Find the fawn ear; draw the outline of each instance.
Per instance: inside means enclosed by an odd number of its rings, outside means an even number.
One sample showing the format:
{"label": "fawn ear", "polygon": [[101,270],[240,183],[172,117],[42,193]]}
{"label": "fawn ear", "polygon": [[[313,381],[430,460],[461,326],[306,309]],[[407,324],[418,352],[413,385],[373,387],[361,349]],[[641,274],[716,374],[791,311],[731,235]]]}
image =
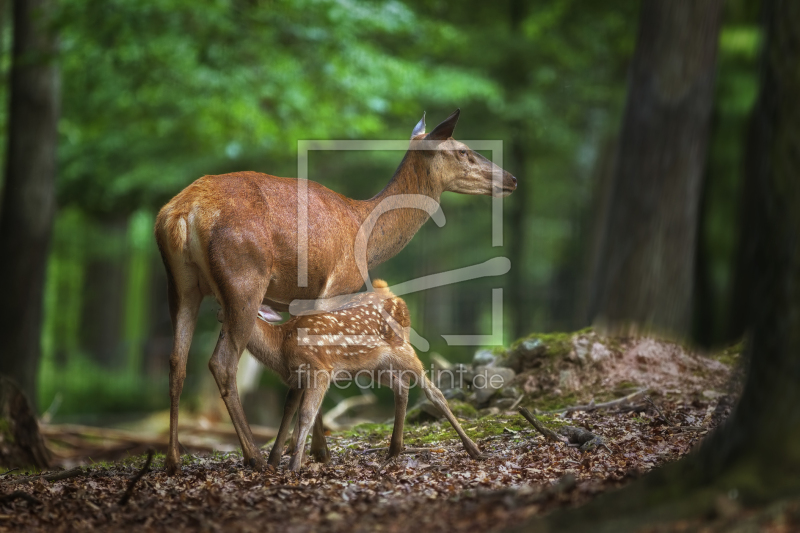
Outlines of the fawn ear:
{"label": "fawn ear", "polygon": [[425,138],[425,140],[438,140],[442,141],[452,137],[456,125],[460,114],[460,109],[456,109],[453,113],[438,125]]}
{"label": "fawn ear", "polygon": [[425,112],[423,112],[423,116],[419,122],[417,124],[413,130],[411,136],[412,140],[415,136],[426,133],[425,132],[426,127],[425,120]]}

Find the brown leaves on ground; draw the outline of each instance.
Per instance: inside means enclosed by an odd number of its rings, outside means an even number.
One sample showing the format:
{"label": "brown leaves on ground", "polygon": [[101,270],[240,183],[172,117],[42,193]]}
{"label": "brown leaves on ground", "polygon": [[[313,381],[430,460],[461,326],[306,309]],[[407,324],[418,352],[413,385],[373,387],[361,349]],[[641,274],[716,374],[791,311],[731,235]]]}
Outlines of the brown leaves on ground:
{"label": "brown leaves on ground", "polygon": [[[384,452],[365,452],[388,443],[386,431],[373,428],[329,437],[333,459],[327,466],[309,461],[298,475],[287,471],[259,473],[243,467],[239,453],[186,456],[181,475],[170,478],[163,471],[163,457],[153,460],[153,470],[142,477],[125,506],[117,503],[144,463],[142,456],[115,463],[87,466],[85,476],[52,482],[39,479],[17,483],[15,473],[0,477],[0,496],[22,490],[42,503],[16,498],[0,504],[0,530],[35,529],[43,530],[100,529],[290,531],[405,531],[412,527],[432,531],[499,530],[556,507],[578,504],[688,452],[730,412],[730,396],[715,400],[701,399],[685,403],[665,401],[659,405],[673,425],[668,425],[654,409],[639,413],[575,412],[562,422],[589,429],[603,438],[612,452],[601,449],[586,453],[560,443],[546,441],[518,414],[499,415],[491,420],[463,421],[468,434],[491,433],[476,440],[490,458],[481,462],[471,460],[446,426],[439,423],[406,428],[406,447],[427,447],[431,450],[405,455],[385,464]],[[557,428],[560,419],[544,418],[545,423]]]}

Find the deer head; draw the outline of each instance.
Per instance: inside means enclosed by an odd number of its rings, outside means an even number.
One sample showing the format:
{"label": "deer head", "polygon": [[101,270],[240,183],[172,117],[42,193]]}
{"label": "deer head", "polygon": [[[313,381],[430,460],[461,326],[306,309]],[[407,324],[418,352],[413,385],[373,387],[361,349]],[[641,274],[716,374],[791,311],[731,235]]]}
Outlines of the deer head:
{"label": "deer head", "polygon": [[425,115],[412,131],[411,151],[423,166],[430,169],[430,178],[441,181],[434,187],[439,190],[474,195],[488,195],[496,197],[504,197],[510,195],[516,188],[518,179],[464,144],[452,138],[460,113],[459,108],[429,133],[425,135]]}

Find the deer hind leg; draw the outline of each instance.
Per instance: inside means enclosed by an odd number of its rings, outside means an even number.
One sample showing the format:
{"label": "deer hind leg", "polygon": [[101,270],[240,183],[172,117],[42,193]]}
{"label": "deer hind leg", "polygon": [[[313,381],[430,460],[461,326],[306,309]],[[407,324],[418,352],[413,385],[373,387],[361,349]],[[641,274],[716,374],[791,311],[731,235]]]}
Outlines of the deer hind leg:
{"label": "deer hind leg", "polygon": [[311,456],[317,461],[321,463],[328,463],[331,459],[330,453],[326,442],[321,409],[316,416],[312,430],[312,438],[310,450]]}
{"label": "deer hind leg", "polygon": [[394,393],[395,415],[392,435],[388,453],[388,457],[392,458],[401,454],[403,450],[403,437],[404,421],[406,414],[409,390],[409,381],[406,377],[404,372],[391,372],[388,378],[381,381],[388,384]]}
{"label": "deer hind leg", "polygon": [[246,419],[238,392],[236,377],[239,359],[250,337],[267,284],[264,277],[255,272],[243,272],[235,276],[236,285],[229,283],[221,287],[219,296],[225,317],[215,349],[209,362],[209,366],[232,421],[241,445],[245,464],[262,471],[266,464],[254,442],[252,433]]}
{"label": "deer hind leg", "polygon": [[438,408],[443,412],[445,416],[454,428],[461,439],[464,446],[467,452],[473,459],[479,460],[487,458],[480,451],[476,444],[468,437],[451,411],[445,398],[441,392],[427,377],[424,373],[420,373],[420,379],[423,390],[429,400]]}
{"label": "deer hind leg", "polygon": [[299,432],[289,464],[289,469],[293,471],[298,471],[302,465],[306,439],[309,433],[320,408],[328,387],[327,383],[317,383],[315,387],[305,389],[299,411],[298,415],[299,427]]}
{"label": "deer hind leg", "polygon": [[180,397],[186,374],[186,364],[191,343],[196,324],[197,315],[202,299],[202,295],[197,287],[196,274],[187,269],[184,276],[179,286],[168,265],[167,267],[168,291],[168,299],[174,335],[173,347],[170,359],[169,387],[170,393],[170,432],[168,449],[165,461],[165,467],[168,474],[173,475],[180,471],[180,456],[178,436],[178,422]]}
{"label": "deer hind leg", "polygon": [[299,406],[303,396],[303,389],[292,388],[288,392],[284,408],[283,416],[275,442],[269,456],[268,463],[271,467],[278,469],[283,450],[291,424],[292,419]]}
{"label": "deer hind leg", "polygon": [[[311,430],[312,438],[310,452],[311,456],[318,462],[323,463],[328,463],[331,458],[326,441],[321,409],[317,415]],[[293,432],[290,446],[293,450],[296,445],[300,429],[300,421],[298,419]]]}

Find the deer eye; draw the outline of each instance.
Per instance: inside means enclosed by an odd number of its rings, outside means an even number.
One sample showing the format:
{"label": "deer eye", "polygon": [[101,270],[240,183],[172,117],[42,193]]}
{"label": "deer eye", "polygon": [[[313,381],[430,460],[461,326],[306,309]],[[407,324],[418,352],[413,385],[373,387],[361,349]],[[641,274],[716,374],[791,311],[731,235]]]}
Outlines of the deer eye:
{"label": "deer eye", "polygon": [[461,156],[465,156],[467,153],[467,151],[465,149],[461,149],[460,151],[459,149],[459,153]]}

